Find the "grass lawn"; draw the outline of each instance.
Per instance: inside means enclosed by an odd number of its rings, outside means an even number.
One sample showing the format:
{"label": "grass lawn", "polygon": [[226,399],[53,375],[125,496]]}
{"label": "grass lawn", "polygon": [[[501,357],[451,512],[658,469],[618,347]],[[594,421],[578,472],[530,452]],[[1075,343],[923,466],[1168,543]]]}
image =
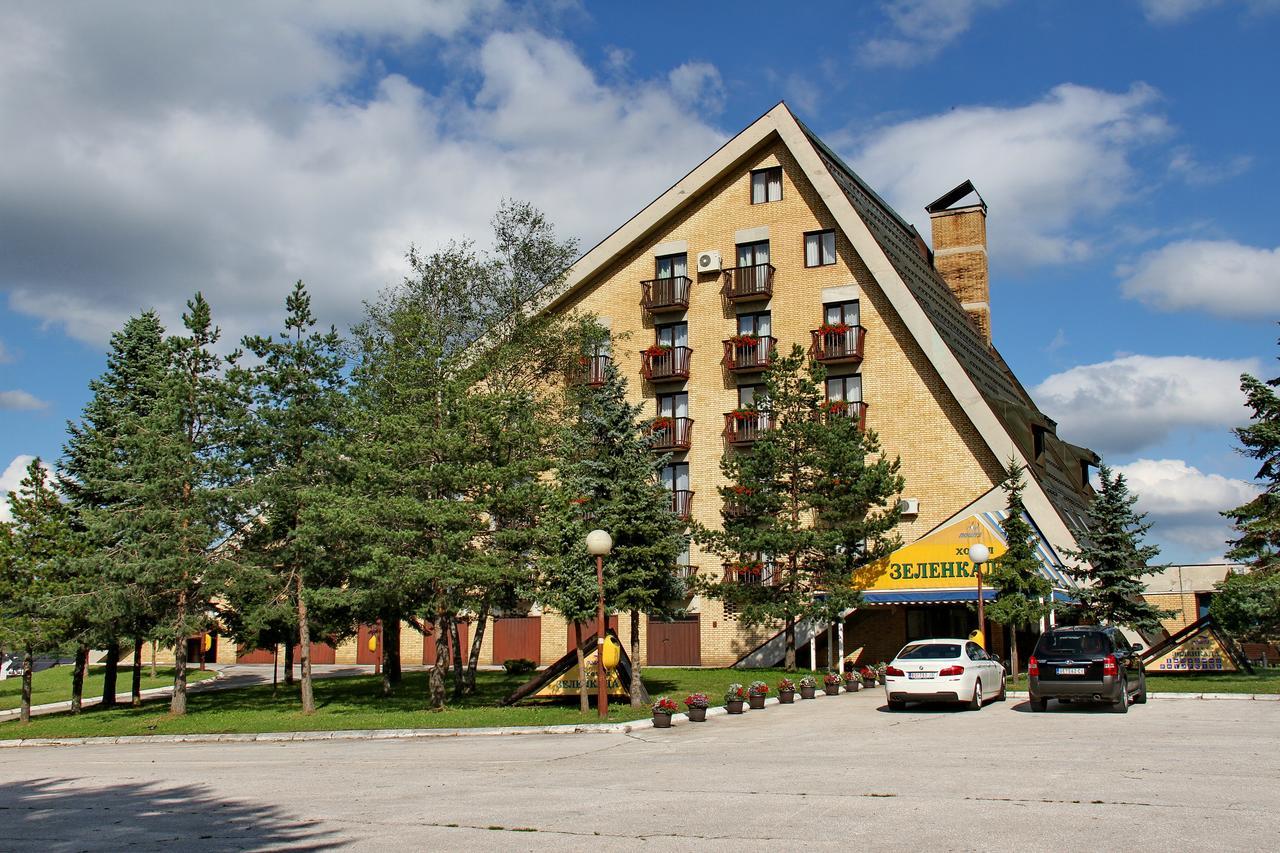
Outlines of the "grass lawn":
{"label": "grass lawn", "polygon": [[[269,686],[192,693],[186,717],[170,717],[165,704],[154,702],[141,708],[88,709],[77,717],[67,714],[41,716],[24,726],[16,722],[0,722],[0,739],[54,737],[205,733],[247,733],[289,731],[408,728],[448,728],[599,723],[594,707],[588,715],[579,714],[576,704],[536,704],[501,708],[498,703],[529,676],[511,676],[502,671],[477,673],[477,696],[467,697],[440,713],[425,710],[426,672],[408,672],[394,695],[384,699],[380,693],[381,678],[372,675],[315,680],[317,712],[309,717],[300,714],[296,688],[281,688],[275,698]],[[736,681],[746,685],[756,678],[768,682],[773,696],[783,672],[777,669],[744,670],[676,668],[652,668],[645,670],[645,684],[653,699],[666,694],[682,705],[685,695],[698,689],[708,694],[714,705],[720,703],[726,686]],[[651,716],[649,710],[611,702],[609,722],[622,722]]]}
{"label": "grass lawn", "polygon": [[[1256,669],[1254,676],[1243,673],[1202,673],[1182,675],[1155,674],[1149,671],[1147,675],[1148,690],[1153,693],[1242,693],[1275,694],[1280,693],[1280,668]],[[1027,677],[1021,674],[1017,680],[1008,679],[1009,690],[1027,690]]]}
{"label": "grass lawn", "polygon": [[[69,700],[71,696],[72,665],[60,665],[32,674],[32,704],[36,705]],[[22,680],[20,675],[0,682],[0,710],[17,709],[21,703]],[[142,690],[171,686],[173,681],[173,668],[157,668],[157,679],[150,678],[150,666],[143,665]],[[84,689],[84,698],[96,698],[101,696],[103,685],[103,667],[89,666]],[[131,690],[132,667],[120,667],[117,682],[117,693],[127,693]],[[188,679],[191,683],[215,676],[215,671],[188,670]]]}

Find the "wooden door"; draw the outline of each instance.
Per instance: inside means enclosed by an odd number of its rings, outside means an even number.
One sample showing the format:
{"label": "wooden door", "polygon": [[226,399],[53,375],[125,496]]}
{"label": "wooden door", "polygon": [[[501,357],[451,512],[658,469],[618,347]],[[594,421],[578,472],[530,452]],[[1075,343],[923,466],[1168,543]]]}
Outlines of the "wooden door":
{"label": "wooden door", "polygon": [[541,664],[541,618],[536,616],[502,617],[493,619],[493,646],[492,663],[501,664],[508,659],[528,659]]}
{"label": "wooden door", "polygon": [[686,619],[667,622],[650,618],[648,624],[646,649],[648,666],[700,666],[700,617],[695,615]]}
{"label": "wooden door", "polygon": [[[382,652],[380,630],[378,625],[360,625],[358,629],[356,659],[357,665],[374,665],[380,663]],[[369,647],[371,638],[378,638],[376,650],[371,651]]]}
{"label": "wooden door", "polygon": [[[427,623],[432,632],[423,636],[423,642],[422,663],[426,665],[434,665],[437,659],[436,654],[436,635],[433,624]],[[469,635],[469,624],[465,622],[458,622],[458,636],[464,664],[470,654]],[[447,663],[452,664],[452,655]]]}
{"label": "wooden door", "polygon": [[271,664],[275,662],[275,657],[276,653],[273,647],[262,648],[249,651],[243,646],[239,646],[237,652],[237,663],[250,664]]}

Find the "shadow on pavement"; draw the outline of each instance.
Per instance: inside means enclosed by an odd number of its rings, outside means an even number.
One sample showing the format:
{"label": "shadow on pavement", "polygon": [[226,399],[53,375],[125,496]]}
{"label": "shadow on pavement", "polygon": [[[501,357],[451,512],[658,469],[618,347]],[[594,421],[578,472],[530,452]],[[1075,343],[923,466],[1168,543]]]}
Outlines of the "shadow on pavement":
{"label": "shadow on pavement", "polygon": [[96,785],[75,779],[36,779],[7,783],[0,788],[0,847],[6,850],[48,850],[123,849],[127,848],[205,850],[280,848],[331,849],[340,845],[325,839],[332,834],[315,821],[297,821],[272,804],[239,802],[224,798],[206,786],[149,784],[127,785]]}
{"label": "shadow on pavement", "polygon": [[[1094,714],[1108,714],[1115,713],[1113,706],[1107,702],[1079,701],[1064,703],[1054,700],[1049,700],[1045,713],[1071,713]],[[1022,701],[1012,707],[1014,711],[1021,713],[1041,713],[1032,711],[1030,701]],[[1137,706],[1130,704],[1131,711]]]}

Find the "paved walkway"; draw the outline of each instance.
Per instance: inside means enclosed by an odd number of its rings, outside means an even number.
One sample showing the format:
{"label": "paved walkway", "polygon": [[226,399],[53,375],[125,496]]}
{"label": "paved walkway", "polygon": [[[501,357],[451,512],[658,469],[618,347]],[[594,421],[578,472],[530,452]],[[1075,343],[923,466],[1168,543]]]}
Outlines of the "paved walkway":
{"label": "paved walkway", "polygon": [[421,849],[768,850],[867,848],[910,851],[1001,849],[1265,850],[1280,848],[1275,812],[1280,806],[1280,707],[1270,702],[1153,701],[1124,715],[1071,705],[1034,715],[1021,700],[991,705],[976,713],[934,708],[888,713],[879,690],[633,734],[235,744],[172,744],[7,750],[0,764],[0,847],[17,850],[160,849],[177,843],[188,849],[341,848],[377,850]]}

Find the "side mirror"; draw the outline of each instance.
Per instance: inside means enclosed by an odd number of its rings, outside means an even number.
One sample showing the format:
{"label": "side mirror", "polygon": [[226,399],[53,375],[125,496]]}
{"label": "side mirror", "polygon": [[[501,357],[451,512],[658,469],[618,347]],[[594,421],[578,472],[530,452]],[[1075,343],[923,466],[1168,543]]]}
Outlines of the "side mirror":
{"label": "side mirror", "polygon": [[1132,651],[1136,654],[1142,652],[1144,647],[1141,643],[1134,643],[1132,646]]}

